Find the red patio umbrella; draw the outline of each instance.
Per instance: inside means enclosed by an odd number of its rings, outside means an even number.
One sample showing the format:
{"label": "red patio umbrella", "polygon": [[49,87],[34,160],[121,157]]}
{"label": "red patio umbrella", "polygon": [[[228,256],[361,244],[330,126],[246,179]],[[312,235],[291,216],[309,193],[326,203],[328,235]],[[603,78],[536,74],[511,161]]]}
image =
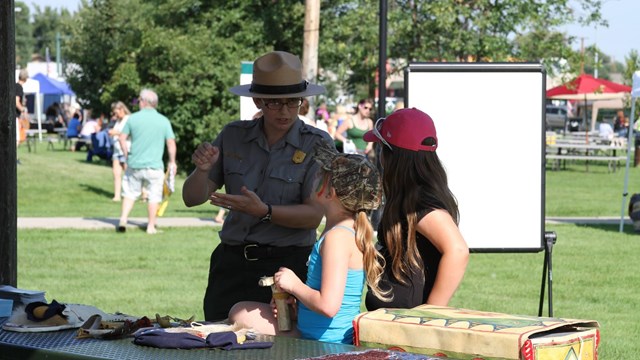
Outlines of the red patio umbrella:
{"label": "red patio umbrella", "polygon": [[[587,74],[582,74],[572,80],[562,85],[550,89],[546,91],[546,97],[554,99],[575,100],[584,100],[586,106],[587,100],[599,100],[621,98],[627,93],[631,93],[631,87],[603,79],[597,78]],[[584,115],[585,127],[587,123],[586,110]]]}
{"label": "red patio umbrella", "polygon": [[546,91],[546,98],[569,99],[573,99],[582,100],[586,95],[589,100],[609,99],[619,97],[618,93],[630,93],[632,87],[603,79],[597,78],[587,74],[582,74],[569,82],[559,86],[550,89]]}

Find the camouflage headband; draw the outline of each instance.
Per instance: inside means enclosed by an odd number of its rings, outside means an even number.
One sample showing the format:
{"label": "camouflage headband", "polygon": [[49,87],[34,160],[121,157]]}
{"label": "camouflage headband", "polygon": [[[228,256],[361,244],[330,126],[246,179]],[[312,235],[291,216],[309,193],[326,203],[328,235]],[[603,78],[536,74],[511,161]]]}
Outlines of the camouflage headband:
{"label": "camouflage headband", "polygon": [[372,210],[378,208],[380,204],[382,195],[380,175],[375,167],[369,162],[365,156],[353,154],[344,154],[337,152],[334,147],[323,141],[319,141],[315,149],[314,158],[321,166],[324,171],[332,175],[332,185],[335,189],[338,197],[345,208],[351,211],[356,212],[360,210]]}

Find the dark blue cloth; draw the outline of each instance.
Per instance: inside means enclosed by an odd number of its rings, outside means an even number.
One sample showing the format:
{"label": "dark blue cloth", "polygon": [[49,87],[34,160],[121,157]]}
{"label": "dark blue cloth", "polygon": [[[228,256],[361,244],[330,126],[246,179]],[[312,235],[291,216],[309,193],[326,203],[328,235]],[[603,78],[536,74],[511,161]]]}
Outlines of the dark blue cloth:
{"label": "dark blue cloth", "polygon": [[161,329],[142,332],[134,337],[134,343],[138,345],[160,348],[189,349],[202,348],[218,348],[226,350],[243,349],[262,349],[269,348],[274,344],[271,342],[258,342],[248,341],[242,344],[238,344],[236,334],[232,331],[213,333],[209,334],[206,339],[187,333],[177,333],[167,332]]}
{"label": "dark blue cloth", "polygon": [[88,162],[92,161],[93,156],[97,156],[102,159],[111,160],[112,154],[112,142],[111,138],[108,134],[108,130],[105,129],[91,135],[91,139],[92,145],[91,149],[87,152],[87,160]]}
{"label": "dark blue cloth", "polygon": [[[43,302],[34,302],[30,303],[25,307],[25,311],[28,319],[32,321],[39,322],[46,320],[56,315],[59,315],[66,319],[68,317],[62,313],[65,310],[66,306],[57,302],[56,300],[52,300],[51,305]],[[42,316],[43,317],[37,317],[33,314],[35,309],[42,306],[47,306],[47,308]]]}

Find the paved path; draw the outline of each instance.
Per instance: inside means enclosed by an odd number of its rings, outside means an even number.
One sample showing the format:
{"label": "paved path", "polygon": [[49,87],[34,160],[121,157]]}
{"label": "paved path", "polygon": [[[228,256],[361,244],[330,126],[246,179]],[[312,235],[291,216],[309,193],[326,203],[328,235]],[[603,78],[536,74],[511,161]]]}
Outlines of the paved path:
{"label": "paved path", "polygon": [[[37,228],[46,229],[74,228],[87,229],[114,229],[118,222],[119,218],[95,218],[65,217],[54,217],[52,218],[18,218],[17,225],[19,229]],[[159,227],[215,227],[221,225],[214,222],[212,218],[160,217],[157,222]],[[614,225],[619,223],[619,217],[551,217],[546,219],[546,224],[564,224],[568,223],[581,224]],[[128,227],[142,227],[146,226],[147,218],[129,218]],[[625,225],[631,225],[630,219],[625,218]]]}
{"label": "paved path", "polygon": [[[546,224],[568,224],[566,223],[581,224],[602,225],[606,225],[619,224],[620,220],[619,216],[615,217],[550,217],[545,219]],[[633,224],[626,214],[624,221],[627,226]]]}
{"label": "paved path", "polygon": [[[35,228],[50,229],[70,228],[89,229],[114,229],[119,222],[119,218],[91,218],[69,217],[56,217],[54,218],[18,218],[17,225],[19,229]],[[207,226],[212,227],[221,225],[214,222],[212,218],[168,218],[160,217],[157,221],[158,227],[198,227]],[[147,221],[147,217],[143,218],[129,218],[128,227],[146,227]]]}

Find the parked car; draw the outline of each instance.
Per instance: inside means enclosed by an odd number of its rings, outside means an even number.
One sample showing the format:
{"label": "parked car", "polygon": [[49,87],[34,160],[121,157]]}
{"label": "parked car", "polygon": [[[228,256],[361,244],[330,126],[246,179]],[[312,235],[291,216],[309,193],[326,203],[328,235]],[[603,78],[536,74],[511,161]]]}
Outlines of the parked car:
{"label": "parked car", "polygon": [[546,108],[546,114],[545,119],[546,129],[549,130],[560,129],[564,129],[567,124],[567,111],[566,107],[561,106],[547,105]]}

